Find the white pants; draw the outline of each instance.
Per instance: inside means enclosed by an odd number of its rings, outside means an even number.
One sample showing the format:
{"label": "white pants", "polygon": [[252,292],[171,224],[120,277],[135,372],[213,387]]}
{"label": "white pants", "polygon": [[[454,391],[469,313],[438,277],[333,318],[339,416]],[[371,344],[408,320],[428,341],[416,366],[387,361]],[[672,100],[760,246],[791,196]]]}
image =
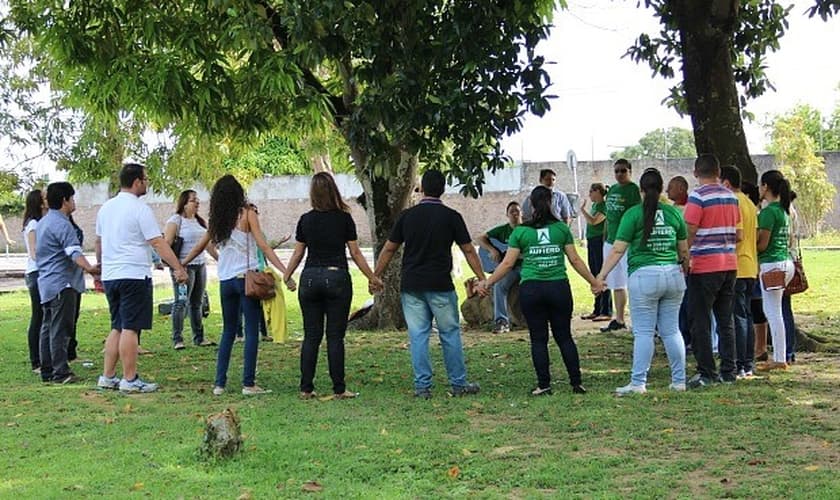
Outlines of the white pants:
{"label": "white pants", "polygon": [[[608,288],[612,290],[623,289],[628,289],[628,274],[627,251],[625,251],[621,258],[614,267],[608,274],[605,279]],[[611,252],[613,245],[605,241],[603,245],[603,260],[606,261]]]}
{"label": "white pants", "polygon": [[[772,337],[773,349],[773,362],[786,362],[786,332],[782,312],[782,300],[785,289],[769,290],[765,290],[762,285],[761,292],[764,312],[768,322]],[[760,274],[775,269],[779,269],[785,272],[785,284],[787,285],[792,279],[794,272],[794,266],[791,260],[770,263],[764,263],[760,264]]]}

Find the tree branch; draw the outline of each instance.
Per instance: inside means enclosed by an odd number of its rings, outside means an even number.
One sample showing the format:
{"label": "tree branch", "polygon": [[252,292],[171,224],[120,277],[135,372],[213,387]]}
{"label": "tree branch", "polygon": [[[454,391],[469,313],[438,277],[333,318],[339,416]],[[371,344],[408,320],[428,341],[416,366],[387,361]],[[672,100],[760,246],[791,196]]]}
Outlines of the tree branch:
{"label": "tree branch", "polygon": [[[304,83],[315,90],[317,93],[326,97],[330,103],[333,109],[333,119],[336,125],[340,127],[342,122],[350,113],[349,106],[344,97],[333,95],[310,69],[298,66],[302,73]],[[283,25],[277,12],[269,3],[263,0],[257,0],[257,4],[265,8],[267,17],[271,24],[272,33],[283,50],[289,45],[289,34]]]}

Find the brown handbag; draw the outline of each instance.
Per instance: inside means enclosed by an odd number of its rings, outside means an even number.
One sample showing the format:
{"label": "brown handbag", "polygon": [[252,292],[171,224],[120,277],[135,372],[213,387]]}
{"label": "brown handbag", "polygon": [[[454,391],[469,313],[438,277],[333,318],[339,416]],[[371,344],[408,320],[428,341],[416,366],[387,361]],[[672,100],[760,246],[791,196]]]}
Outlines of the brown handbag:
{"label": "brown handbag", "polygon": [[245,274],[245,296],[251,298],[261,300],[265,300],[274,298],[276,294],[275,284],[275,280],[273,275],[267,272],[254,270],[250,270],[250,232],[249,230],[246,246],[247,265],[248,269]]}
{"label": "brown handbag", "polygon": [[804,269],[802,261],[801,249],[799,245],[799,241],[797,238],[797,243],[796,254],[793,259],[794,271],[792,278],[785,288],[784,295],[793,295],[805,292],[809,287],[808,281]]}
{"label": "brown handbag", "polygon": [[785,272],[779,268],[775,268],[760,274],[763,289],[768,291],[775,290],[779,290],[785,288]]}

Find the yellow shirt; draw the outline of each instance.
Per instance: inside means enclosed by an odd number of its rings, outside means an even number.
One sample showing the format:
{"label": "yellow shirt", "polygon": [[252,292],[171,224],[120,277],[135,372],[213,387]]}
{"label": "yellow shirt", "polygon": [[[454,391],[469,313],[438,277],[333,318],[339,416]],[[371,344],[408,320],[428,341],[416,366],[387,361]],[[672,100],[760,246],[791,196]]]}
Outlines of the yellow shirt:
{"label": "yellow shirt", "polygon": [[737,278],[756,278],[758,274],[757,253],[757,209],[748,196],[741,192],[736,193],[741,219],[738,228],[742,230],[742,240],[736,244],[737,262]]}

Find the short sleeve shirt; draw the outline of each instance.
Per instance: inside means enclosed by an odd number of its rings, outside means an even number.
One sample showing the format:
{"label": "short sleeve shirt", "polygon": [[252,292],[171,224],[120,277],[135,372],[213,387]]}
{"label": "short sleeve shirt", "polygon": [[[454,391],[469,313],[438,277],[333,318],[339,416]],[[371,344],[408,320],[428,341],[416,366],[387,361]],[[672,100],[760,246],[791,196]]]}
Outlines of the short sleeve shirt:
{"label": "short sleeve shirt", "polygon": [[[605,224],[603,220],[600,224],[591,224],[587,223],[586,230],[586,238],[588,239],[600,237],[603,237]],[[592,203],[591,215],[595,216],[598,214],[604,214],[606,217],[606,202],[604,201]]]}
{"label": "short sleeve shirt", "polygon": [[619,183],[613,184],[610,188],[605,198],[605,202],[606,206],[605,210],[607,226],[607,236],[606,241],[609,243],[614,243],[621,219],[626,211],[641,202],[641,197],[638,185],[632,182],[623,185]]}
{"label": "short sleeve shirt", "polygon": [[719,183],[703,184],[690,193],[684,214],[686,223],[698,227],[690,249],[691,263],[691,274],[701,274],[713,272],[733,271],[737,270],[736,241],[736,231],[740,222],[740,215],[737,196]]}
{"label": "short sleeve shirt", "polygon": [[778,202],[772,202],[758,214],[758,230],[766,230],[770,232],[770,237],[768,245],[766,249],[758,254],[759,263],[768,263],[781,262],[789,259],[788,245],[790,228],[789,217],[784,211]]}
{"label": "short sleeve shirt", "polygon": [[132,193],[121,192],[101,206],[97,215],[96,226],[96,235],[101,238],[102,252],[102,281],[121,279],[143,279],[151,277],[151,249],[148,241],[162,235],[156,219],[149,206]]}
{"label": "short sleeve shirt", "polygon": [[644,226],[644,212],[642,204],[631,207],[624,215],[619,226],[616,237],[616,241],[623,241],[629,243],[628,266],[628,275],[645,266],[676,264],[678,260],[677,242],[687,239],[687,232],[686,225],[679,211],[671,205],[660,202],[654,218],[654,223],[651,233],[643,244]]}
{"label": "short sleeve shirt", "polygon": [[467,228],[462,216],[456,211],[444,205],[438,198],[426,198],[417,205],[406,210],[399,216],[389,236],[389,241],[400,244],[404,243],[401,280],[401,290],[405,292],[440,291],[454,291],[454,286],[451,276],[452,266],[452,243],[463,245],[471,241]]}
{"label": "short sleeve shirt", "polygon": [[755,205],[743,192],[739,192],[735,194],[738,199],[739,210],[741,217],[742,240],[736,243],[737,263],[737,278],[754,278],[758,275],[757,246],[757,209]]}
{"label": "short sleeve shirt", "polygon": [[522,257],[521,282],[534,281],[554,281],[567,279],[565,264],[565,245],[574,244],[574,239],[568,225],[562,222],[555,222],[540,228],[522,225],[517,227],[513,232],[509,241],[509,247],[519,249]]}
{"label": "short sleeve shirt", "polygon": [[35,259],[30,258],[30,250],[35,250],[30,248],[29,233],[35,231],[37,226],[38,221],[34,219],[30,219],[27,223],[22,233],[24,243],[27,254],[27,261],[26,265],[25,274],[30,274],[30,273],[38,270],[37,265]]}
{"label": "short sleeve shirt", "polygon": [[508,240],[514,229],[508,223],[501,225],[497,226],[491,229],[486,233],[489,238],[495,239],[503,243],[507,244]]}
{"label": "short sleeve shirt", "polygon": [[[182,237],[184,241],[178,256],[179,260],[183,260],[190,252],[195,245],[204,237],[206,230],[198,221],[195,217],[191,218],[184,217],[178,214],[174,214],[167,220],[167,224],[171,223],[176,225],[176,235]],[[205,259],[204,252],[202,252],[190,262],[190,265],[198,265],[205,264]]]}
{"label": "short sleeve shirt", "polygon": [[305,244],[307,249],[307,257],[304,269],[316,267],[338,267],[342,269],[348,269],[346,253],[346,242],[358,240],[356,227],[351,215],[341,210],[323,211],[312,210],[302,216],[298,222],[295,235],[296,241]]}

